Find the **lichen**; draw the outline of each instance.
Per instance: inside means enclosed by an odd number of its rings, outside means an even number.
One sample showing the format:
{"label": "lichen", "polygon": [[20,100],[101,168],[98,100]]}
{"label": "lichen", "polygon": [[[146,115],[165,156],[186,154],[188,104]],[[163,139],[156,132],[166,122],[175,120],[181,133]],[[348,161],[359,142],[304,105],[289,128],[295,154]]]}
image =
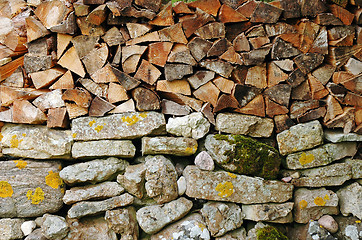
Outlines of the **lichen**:
{"label": "lichen", "polygon": [[0,181],[0,198],[2,198],[11,197],[13,194],[13,190],[11,185],[6,181]]}
{"label": "lichen", "polygon": [[215,190],[219,192],[218,195],[219,196],[223,198],[225,198],[231,196],[234,192],[234,187],[232,183],[228,181],[227,181],[223,183],[219,183],[216,187]]}
{"label": "lichen", "polygon": [[319,197],[317,197],[314,199],[314,203],[318,206],[325,206],[326,202],[323,198]]}
{"label": "lichen", "polygon": [[146,113],[139,113],[137,117],[137,115],[130,116],[132,117],[128,116],[126,117],[124,116],[121,118],[122,122],[126,123],[128,125],[126,126],[131,126],[147,117],[148,114]]}
{"label": "lichen", "polygon": [[10,147],[13,148],[18,148],[19,144],[24,140],[22,139],[18,139],[17,135],[13,135],[10,141]]}
{"label": "lichen", "polygon": [[20,168],[18,169],[23,169],[27,166],[27,162],[22,160],[14,160],[15,164],[16,162],[16,167]]}
{"label": "lichen", "polygon": [[59,187],[59,186],[63,186],[63,182],[59,175],[59,173],[51,171],[49,171],[49,173],[45,178],[45,180],[46,184],[54,189],[60,188]]}
{"label": "lichen", "polygon": [[285,235],[280,232],[275,228],[271,226],[268,226],[257,230],[256,236],[257,234],[257,240],[288,240],[288,239]]}
{"label": "lichen", "polygon": [[237,176],[235,174],[228,172],[227,174],[232,178],[236,178]]}
{"label": "lichen", "polygon": [[304,200],[301,200],[299,203],[299,205],[301,209],[305,209],[308,205],[308,202]]}
{"label": "lichen", "polygon": [[99,133],[103,128],[103,126],[102,125],[98,125],[93,129]]}
{"label": "lichen", "polygon": [[96,122],[97,121],[93,120],[89,122],[89,126],[92,127]]}
{"label": "lichen", "polygon": [[299,160],[300,164],[303,166],[310,163],[314,161],[315,158],[313,154],[309,154],[308,156],[305,152],[303,152],[300,157]]}
{"label": "lichen", "polygon": [[77,134],[78,133],[73,133],[72,136],[74,138],[76,138]]}
{"label": "lichen", "polygon": [[37,204],[41,203],[44,199],[44,194],[43,190],[39,187],[36,188],[34,194],[32,190],[28,190],[27,194],[26,195],[29,201],[30,199],[32,204]]}

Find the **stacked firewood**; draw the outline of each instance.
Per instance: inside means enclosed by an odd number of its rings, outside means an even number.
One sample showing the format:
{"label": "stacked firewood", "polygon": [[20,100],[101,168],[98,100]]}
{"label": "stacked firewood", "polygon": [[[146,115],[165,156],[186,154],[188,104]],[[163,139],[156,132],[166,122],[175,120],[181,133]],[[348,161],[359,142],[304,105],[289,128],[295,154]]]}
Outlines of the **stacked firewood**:
{"label": "stacked firewood", "polygon": [[0,2],[0,63],[0,122],[35,124],[45,124],[49,127],[67,128],[70,120],[84,115],[95,116],[132,111],[144,111],[155,110],[171,115],[185,115],[193,111],[200,111],[214,124],[214,113],[226,111],[273,118],[278,132],[285,130],[295,123],[321,119],[327,128],[343,128],[345,132],[362,133],[362,0],[335,0],[327,2],[323,0],[277,0],[269,3],[250,0],[199,0],[188,3],[182,2],[162,4],[160,0],[60,0],[8,0]]}

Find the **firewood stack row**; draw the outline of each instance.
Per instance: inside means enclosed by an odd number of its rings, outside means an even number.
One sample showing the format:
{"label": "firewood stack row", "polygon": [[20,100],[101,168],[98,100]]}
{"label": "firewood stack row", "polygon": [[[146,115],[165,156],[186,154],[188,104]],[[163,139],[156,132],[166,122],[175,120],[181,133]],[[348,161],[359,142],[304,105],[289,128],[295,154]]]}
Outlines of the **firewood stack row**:
{"label": "firewood stack row", "polygon": [[141,111],[156,110],[171,115],[186,115],[193,111],[200,111],[214,124],[214,113],[227,111],[273,118],[279,133],[296,123],[320,119],[327,128],[343,128],[345,132],[362,133],[362,0],[300,0],[278,0],[268,3],[250,0],[199,0],[189,3],[181,2],[164,4],[159,0],[81,0],[74,2],[70,0],[9,0],[0,2],[1,25],[0,38],[0,98],[1,102],[0,122],[35,124],[46,124],[52,128],[67,128],[70,120],[84,115],[98,116],[129,111]]}

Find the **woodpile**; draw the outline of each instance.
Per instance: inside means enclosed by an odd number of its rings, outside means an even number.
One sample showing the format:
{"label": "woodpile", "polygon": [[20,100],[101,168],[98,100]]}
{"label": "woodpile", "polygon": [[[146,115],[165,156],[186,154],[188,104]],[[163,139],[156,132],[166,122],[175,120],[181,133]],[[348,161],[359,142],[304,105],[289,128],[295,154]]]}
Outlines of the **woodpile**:
{"label": "woodpile", "polygon": [[193,111],[200,111],[214,124],[213,113],[224,111],[235,112],[264,117],[274,118],[278,133],[297,123],[320,119],[327,128],[343,128],[345,132],[362,133],[362,1],[278,0],[268,3],[251,0],[199,0],[189,3],[161,4],[161,0],[53,0],[39,1],[9,0],[1,2],[0,61],[0,122],[35,124],[46,124],[52,128],[68,128],[69,120],[84,115],[99,116],[130,111],[144,111],[155,110],[174,116],[185,115]]}

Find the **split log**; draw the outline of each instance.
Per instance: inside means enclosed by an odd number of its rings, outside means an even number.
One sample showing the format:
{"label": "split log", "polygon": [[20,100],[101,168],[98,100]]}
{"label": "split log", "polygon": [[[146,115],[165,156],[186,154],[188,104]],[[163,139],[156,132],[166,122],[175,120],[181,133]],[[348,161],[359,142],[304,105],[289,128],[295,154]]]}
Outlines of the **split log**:
{"label": "split log", "polygon": [[161,0],[136,0],[133,2],[137,5],[155,12],[158,12],[159,8],[160,10],[161,4]]}
{"label": "split log", "polygon": [[265,90],[264,94],[277,103],[286,107],[288,107],[292,89],[290,85],[286,84],[279,84]]}
{"label": "split log", "polygon": [[194,96],[199,99],[205,102],[209,102],[211,105],[216,106],[217,104],[218,98],[220,91],[212,82],[208,82],[200,87],[195,91],[193,93]]}
{"label": "split log", "polygon": [[355,108],[351,107],[346,107],[343,109],[343,113],[339,115],[333,119],[329,121],[324,123],[324,127],[325,126],[328,128],[344,128],[349,122],[353,122],[354,120]]}
{"label": "split log", "polygon": [[311,53],[328,54],[328,40],[327,31],[325,27],[322,27],[318,35],[309,50],[310,54]]}
{"label": "split log", "polygon": [[307,112],[302,116],[298,119],[298,122],[309,122],[317,119],[322,118],[325,116],[326,112],[326,107],[319,107],[319,108],[311,110]]}
{"label": "split log", "polygon": [[293,119],[298,119],[302,116],[307,112],[313,109],[320,107],[320,104],[318,100],[309,100],[307,101],[295,101],[291,104],[290,109],[290,118]]}
{"label": "split log", "polygon": [[326,57],[326,62],[334,66],[335,66],[339,67],[343,65],[349,60],[351,56],[361,51],[362,49],[362,45],[356,45],[352,47],[331,47],[327,56]]}
{"label": "split log", "polygon": [[330,94],[340,102],[342,103],[345,96],[347,92],[347,89],[344,87],[340,85],[334,84],[336,83],[329,82],[326,86],[326,87]]}
{"label": "split log", "polygon": [[225,61],[228,62],[235,64],[243,65],[243,61],[241,60],[241,56],[236,52],[233,46],[230,46],[226,52],[225,52],[220,56],[219,57],[220,59]]}
{"label": "split log", "polygon": [[24,68],[26,72],[26,73],[30,73],[39,71],[46,70],[52,68],[55,64],[51,55],[42,56],[40,55],[33,55],[29,53],[28,53],[23,56],[24,64]]}
{"label": "split log", "polygon": [[231,7],[225,4],[223,4],[220,9],[219,12],[219,20],[223,23],[237,22],[248,21],[248,19],[243,15],[239,12],[235,10]]}
{"label": "split log", "polygon": [[5,65],[3,65],[0,69],[0,82],[1,82],[5,79],[9,77],[20,67],[24,65],[24,57],[20,57],[16,59],[15,60],[10,62]]}
{"label": "split log", "polygon": [[1,106],[5,106],[6,107],[11,105],[16,100],[33,100],[39,96],[45,93],[49,92],[50,91],[46,89],[42,89],[38,90],[34,88],[17,88],[9,87],[4,85],[0,85],[0,98]]}
{"label": "split log", "polygon": [[290,72],[294,70],[294,65],[293,67],[294,62],[293,61],[289,59],[284,59],[286,60],[273,61],[274,64],[284,71]]}
{"label": "split log", "polygon": [[352,22],[354,18],[354,14],[353,14],[344,8],[335,4],[331,4],[333,5],[329,5],[329,8],[332,14],[338,18],[343,22],[343,24],[347,25],[351,25]]}
{"label": "split log", "polygon": [[317,14],[325,12],[327,10],[323,0],[302,0],[300,1],[301,9],[301,15],[304,16],[316,16]]}
{"label": "split log", "polygon": [[298,1],[290,0],[283,0],[281,1],[282,9],[284,9],[283,13],[283,17],[287,19],[290,18],[299,18],[301,14],[301,6]]}
{"label": "split log", "polygon": [[102,98],[101,98],[97,96],[92,100],[89,110],[89,116],[103,116],[108,112],[115,108],[115,106]]}
{"label": "split log", "polygon": [[70,89],[74,88],[74,82],[73,77],[70,71],[68,70],[65,74],[58,79],[53,85],[48,88],[50,89]]}
{"label": "split log", "polygon": [[167,62],[178,63],[182,63],[190,65],[195,66],[197,63],[191,54],[190,50],[188,49],[186,45],[178,43],[176,43],[173,47],[168,57]]}
{"label": "split log", "polygon": [[151,85],[155,84],[155,83],[159,78],[161,76],[161,72],[154,66],[149,62],[146,60],[142,60],[141,64],[138,69],[134,77],[137,79],[139,79]]}
{"label": "split log", "polygon": [[326,102],[327,109],[326,114],[324,118],[324,122],[328,122],[329,120],[333,119],[337,116],[343,113],[343,110],[341,106],[338,102],[333,96],[329,95],[328,96]]}
{"label": "split log", "polygon": [[82,88],[78,88],[78,87],[74,89],[69,89],[64,92],[62,96],[62,99],[65,101],[70,101],[76,104],[77,106],[88,109],[92,100],[92,98],[89,92],[86,90]]}
{"label": "split log", "polygon": [[160,93],[162,97],[162,98],[170,100],[182,105],[186,105],[190,107],[194,110],[197,111],[201,111],[203,104],[203,102],[197,99],[191,97],[185,96],[181,94],[175,93],[162,92]]}
{"label": "split log", "polygon": [[267,97],[265,97],[266,113],[266,115],[272,118],[277,115],[283,115],[288,113],[289,111],[287,107],[278,104],[273,101]]}
{"label": "split log", "polygon": [[119,113],[130,112],[134,112],[136,111],[134,101],[132,98],[127,101],[119,105],[111,111],[109,112],[110,114]]}
{"label": "split log", "polygon": [[178,3],[177,1],[173,7],[173,11],[177,14],[191,14],[194,12],[190,10],[190,9],[185,2],[182,1],[178,1]]}
{"label": "split log", "polygon": [[196,1],[188,3],[188,6],[194,8],[198,8],[202,10],[207,13],[216,17],[221,6],[219,0],[199,0],[197,1]]}
{"label": "split log", "polygon": [[136,103],[136,107],[138,111],[151,111],[160,109],[160,101],[158,96],[152,91],[148,89],[142,87],[138,87],[132,91],[132,96]]}
{"label": "split log", "polygon": [[128,23],[126,24],[130,37],[133,38],[137,38],[149,32],[152,28],[153,27],[147,24],[135,23]]}
{"label": "split log", "polygon": [[80,59],[84,58],[86,55],[96,48],[99,44],[98,42],[99,42],[100,37],[96,36],[92,36],[81,35],[73,37],[71,41]]}
{"label": "split log", "polygon": [[331,13],[320,13],[322,14],[318,14],[315,20],[315,21],[317,24],[327,26],[327,25],[338,26],[343,25],[342,21]]}
{"label": "split log", "polygon": [[225,27],[223,23],[215,22],[211,22],[213,23],[209,23],[202,27],[198,28],[195,32],[196,35],[203,39],[210,39],[221,38],[225,38]]}
{"label": "split log", "polygon": [[202,71],[198,71],[193,75],[187,79],[190,84],[192,87],[192,88],[196,89],[205,84],[213,79],[214,79],[215,73],[211,71],[207,71],[201,70]]}
{"label": "split log", "polygon": [[148,59],[150,63],[163,67],[166,63],[168,56],[172,48],[172,46],[173,44],[169,42],[158,42],[154,43],[151,43],[148,47]]}
{"label": "split log", "polygon": [[238,101],[231,95],[226,94],[222,94],[219,98],[215,107],[214,108],[214,113],[219,112],[226,109],[232,110],[233,109],[237,109],[239,106]]}
{"label": "split log", "polygon": [[148,23],[152,25],[163,26],[170,26],[174,24],[174,21],[172,13],[172,2],[170,1],[169,3],[165,5],[163,9],[159,12],[155,18]]}
{"label": "split log", "polygon": [[250,51],[250,47],[249,42],[246,37],[244,33],[240,33],[233,41],[233,44],[235,51],[239,52],[246,51]]}
{"label": "split log", "polygon": [[304,53],[307,53],[311,47],[312,47],[313,43],[318,35],[319,29],[320,31],[320,26],[308,20],[303,20],[305,21],[301,21],[299,25],[297,27],[298,31],[301,35],[300,36],[301,38],[300,43],[298,47],[299,50]]}
{"label": "split log", "polygon": [[360,75],[358,74],[362,73],[362,62],[353,58],[350,58],[344,66],[345,69],[349,72],[355,75]]}
{"label": "split log", "polygon": [[106,7],[108,6],[105,4],[103,4],[98,6],[93,10],[92,10],[86,18],[86,21],[89,23],[97,26],[101,24],[106,20],[107,16]]}
{"label": "split log", "polygon": [[58,33],[57,36],[57,59],[60,59],[62,55],[68,46],[72,38],[72,36],[67,34],[62,34]]}
{"label": "split log", "polygon": [[116,46],[125,43],[125,39],[124,39],[122,34],[121,34],[119,29],[116,27],[112,27],[114,28],[109,29],[103,37],[102,37],[105,42],[106,42],[108,46]]}
{"label": "split log", "polygon": [[211,124],[215,125],[216,123],[214,114],[212,110],[212,107],[210,103],[205,103],[202,107],[200,111],[203,113],[203,114],[208,120]]}
{"label": "split log", "polygon": [[306,80],[297,86],[298,87],[293,88],[291,96],[292,96],[292,99],[297,100],[311,100],[312,98],[311,90],[310,89],[309,85],[309,81]]}
{"label": "split log", "polygon": [[82,116],[87,115],[88,113],[88,108],[86,108],[79,106],[74,103],[66,103],[66,108],[69,118],[72,119]]}
{"label": "split log", "polygon": [[276,23],[278,20],[283,10],[270,4],[262,2],[259,2],[252,15],[251,14],[250,22],[254,22],[271,23]]}
{"label": "split log", "polygon": [[76,22],[80,30],[82,35],[93,36],[102,36],[104,35],[106,30],[104,26],[102,25],[96,25],[90,24],[87,20],[86,22],[86,17],[78,17],[76,20]]}
{"label": "split log", "polygon": [[218,56],[222,55],[225,51],[226,52],[231,45],[232,44],[225,39],[226,38],[222,38],[220,39],[215,41],[207,53],[207,57]]}
{"label": "split log", "polygon": [[115,68],[112,68],[113,73],[115,74],[118,80],[121,84],[127,91],[135,88],[140,84],[140,83],[141,82],[136,79],[123,72],[122,72]]}
{"label": "split log", "polygon": [[265,58],[269,53],[272,47],[271,43],[258,49],[252,50],[248,52],[243,52],[240,54],[244,64],[249,66],[250,65],[259,65],[264,63],[265,59]]}
{"label": "split log", "polygon": [[235,10],[240,13],[244,16],[248,18],[252,18],[251,17],[255,10],[258,5],[259,4],[255,1],[247,1],[246,3],[240,6]]}
{"label": "split log", "polygon": [[75,49],[75,47],[72,47],[66,52],[64,54],[58,62],[58,64],[67,69],[77,74],[82,77],[84,77],[86,73]]}
{"label": "split log", "polygon": [[93,94],[100,97],[106,98],[107,91],[108,85],[104,84],[98,84],[93,81],[93,80],[86,78],[82,78],[78,79],[78,81],[83,87]]}
{"label": "split log", "polygon": [[68,128],[70,123],[66,108],[64,107],[60,107],[62,108],[52,108],[48,110],[47,119],[47,127],[50,128],[61,128],[66,129]]}
{"label": "split log", "polygon": [[164,68],[165,76],[166,80],[172,81],[173,80],[177,80],[181,79],[185,76],[193,73],[193,71],[192,66],[184,64],[166,64]]}
{"label": "split log", "polygon": [[79,17],[86,16],[89,14],[90,10],[90,6],[85,4],[84,5],[84,1],[78,1],[74,3],[73,2],[74,12],[75,10],[75,15]]}
{"label": "split log", "polygon": [[253,26],[248,29],[245,33],[248,38],[257,37],[266,37],[267,35],[263,24],[258,24],[260,25]]}
{"label": "split log", "polygon": [[31,73],[29,75],[31,78],[35,88],[37,89],[47,87],[51,85],[53,83],[61,76],[67,71],[63,69],[58,67],[59,68],[54,68],[43,71]]}
{"label": "split log", "polygon": [[293,57],[299,54],[300,52],[299,50],[292,46],[292,44],[285,41],[280,38],[276,38],[273,44],[271,51],[271,58],[274,59],[281,59]]}
{"label": "split log", "polygon": [[212,60],[205,60],[199,63],[203,67],[204,67],[209,70],[213,71],[218,74],[222,76],[227,78],[230,77],[231,74],[233,70],[233,66],[229,63],[219,60],[214,61]]}
{"label": "split log", "polygon": [[161,111],[163,114],[177,116],[183,116],[187,115],[191,113],[191,108],[185,105],[182,105],[175,102],[169,100],[163,99],[161,102]]}
{"label": "split log", "polygon": [[277,85],[278,83],[286,81],[288,78],[288,74],[287,74],[275,64],[275,61],[268,63],[267,66],[267,71],[268,87],[271,87]]}
{"label": "split log", "polygon": [[309,73],[310,72],[321,64],[323,63],[324,57],[322,54],[314,53],[309,53],[305,54],[302,54],[293,59],[298,68],[305,74]]}
{"label": "split log", "polygon": [[297,31],[297,29],[293,26],[284,22],[278,22],[274,24],[265,24],[265,31],[268,37],[273,37],[278,36],[282,34],[296,33]]}
{"label": "split log", "polygon": [[219,88],[221,92],[228,94],[231,94],[235,84],[234,83],[234,82],[225,78],[218,76],[213,81],[214,84]]}
{"label": "split log", "polygon": [[250,38],[249,41],[250,43],[254,49],[257,49],[269,43],[270,43],[270,41],[268,37],[257,37],[253,38]]}
{"label": "split log", "polygon": [[133,45],[148,42],[156,42],[160,41],[160,39],[159,35],[157,31],[149,33],[148,33],[142,36],[132,39],[128,40],[126,43],[126,45]]}
{"label": "split log", "polygon": [[274,121],[276,129],[276,133],[279,133],[284,131],[287,130],[294,125],[296,124],[291,120],[287,114],[283,114],[285,115],[278,115],[274,116]]}
{"label": "split log", "polygon": [[178,23],[172,26],[159,30],[159,36],[161,41],[165,41],[174,42],[178,43],[187,44],[188,42],[186,38],[185,34],[182,28],[182,23]]}
{"label": "split log", "polygon": [[31,16],[27,18],[26,19],[27,38],[28,43],[29,42],[30,42],[50,34],[50,31],[49,31],[43,26],[41,22],[35,19],[35,18]]}
{"label": "split log", "polygon": [[15,100],[13,103],[13,109],[12,107],[13,113],[13,123],[37,124],[41,124],[45,122],[46,122],[47,118],[45,114],[39,109],[37,108],[28,101],[26,100]]}
{"label": "split log", "polygon": [[157,83],[156,90],[159,91],[166,92],[177,93],[185,95],[191,95],[191,89],[188,81],[184,80],[175,80],[171,81],[163,80],[158,80]]}
{"label": "split log", "polygon": [[127,46],[122,48],[122,67],[124,72],[130,74],[128,73],[132,73],[136,71],[138,63],[143,53],[146,51],[147,47],[148,46],[142,46],[134,45],[132,46]]}
{"label": "split log", "polygon": [[113,71],[114,68],[109,64],[107,64],[102,68],[101,68],[91,75],[91,78],[94,82],[99,83],[105,83],[116,82],[118,81],[117,77]]}
{"label": "split log", "polygon": [[243,107],[235,110],[233,111],[245,114],[263,117],[265,117],[265,103],[263,95],[258,95],[249,102]]}
{"label": "split log", "polygon": [[240,107],[244,107],[245,106],[252,100],[261,93],[261,90],[255,87],[248,86],[239,84],[236,84],[232,93],[235,98],[239,103]]}
{"label": "split log", "polygon": [[21,88],[24,87],[24,78],[23,69],[24,68],[20,67],[16,69],[9,77],[4,80],[1,84],[5,86]]}
{"label": "split log", "polygon": [[318,100],[328,95],[328,91],[319,80],[310,74],[309,73],[308,78],[309,84],[312,96],[312,99],[314,99]]}
{"label": "split log", "polygon": [[115,103],[127,100],[129,99],[127,92],[123,86],[119,84],[111,82],[109,85],[107,93],[107,100],[111,103]]}
{"label": "split log", "polygon": [[82,58],[82,61],[89,75],[91,75],[95,73],[96,71],[104,66],[107,60],[109,51],[107,45],[108,44],[102,43],[100,47],[92,50],[87,55]]}
{"label": "split log", "polygon": [[348,92],[345,97],[343,103],[344,104],[353,106],[362,107],[362,96],[351,92]]}
{"label": "split log", "polygon": [[349,46],[353,46],[353,42],[355,37],[355,32],[354,27],[350,26],[338,26],[340,27],[335,27],[328,30],[328,36],[329,42],[327,43],[331,46],[342,46],[340,47]]}
{"label": "split log", "polygon": [[327,64],[323,64],[322,66],[316,69],[312,72],[312,75],[316,78],[324,85],[328,84],[327,83],[331,78],[335,70],[335,67],[331,65]]}
{"label": "split log", "polygon": [[[37,6],[37,7],[34,12],[35,14],[47,29],[60,25],[66,18],[70,13],[71,9],[66,6],[65,3],[59,0],[52,0],[54,1],[44,2]],[[51,15],[51,17],[48,16]]]}
{"label": "split log", "polygon": [[266,64],[261,65],[249,68],[246,78],[245,83],[246,84],[257,87],[257,88],[262,89],[266,88],[268,86],[267,83],[267,77]]}
{"label": "split log", "polygon": [[207,54],[212,45],[213,44],[209,41],[196,37],[189,42],[187,46],[193,56],[198,62],[202,60]]}
{"label": "split log", "polygon": [[233,81],[238,84],[243,84],[244,86],[246,77],[248,71],[248,67],[244,66],[236,66],[233,70],[230,79]]}

